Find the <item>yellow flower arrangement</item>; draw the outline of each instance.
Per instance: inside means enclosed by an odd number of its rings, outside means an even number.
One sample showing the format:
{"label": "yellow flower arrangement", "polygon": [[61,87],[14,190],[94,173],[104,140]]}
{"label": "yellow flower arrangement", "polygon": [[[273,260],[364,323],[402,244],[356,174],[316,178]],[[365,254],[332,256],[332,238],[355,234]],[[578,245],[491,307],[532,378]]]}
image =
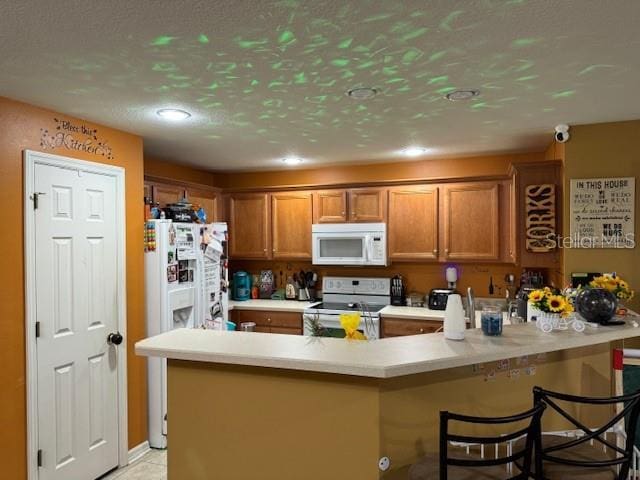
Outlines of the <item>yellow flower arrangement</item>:
{"label": "yellow flower arrangement", "polygon": [[561,314],[564,318],[574,312],[574,307],[566,296],[554,292],[549,286],[544,288],[530,292],[528,299],[529,303],[539,310],[548,313],[556,313]]}
{"label": "yellow flower arrangement", "polygon": [[594,288],[601,288],[613,293],[619,300],[631,300],[634,296],[634,291],[629,287],[628,283],[619,277],[609,274],[605,274],[595,278],[590,282],[589,287]]}
{"label": "yellow flower arrangement", "polygon": [[363,333],[358,330],[359,324],[360,326],[361,317],[359,312],[354,312],[350,313],[346,313],[340,314],[340,321],[341,325],[345,332],[345,338],[352,340],[367,340],[367,337]]}

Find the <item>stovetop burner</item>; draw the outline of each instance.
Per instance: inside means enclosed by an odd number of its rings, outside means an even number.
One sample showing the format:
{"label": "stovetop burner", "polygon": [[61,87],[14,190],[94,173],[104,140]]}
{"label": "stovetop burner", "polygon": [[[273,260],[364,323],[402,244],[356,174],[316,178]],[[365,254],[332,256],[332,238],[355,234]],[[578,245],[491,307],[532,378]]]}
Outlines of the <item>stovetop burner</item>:
{"label": "stovetop burner", "polygon": [[[357,303],[334,303],[324,302],[307,309],[309,310],[332,311],[361,311],[361,305]],[[372,304],[367,304],[368,310],[372,313],[376,313],[382,310],[386,305]]]}

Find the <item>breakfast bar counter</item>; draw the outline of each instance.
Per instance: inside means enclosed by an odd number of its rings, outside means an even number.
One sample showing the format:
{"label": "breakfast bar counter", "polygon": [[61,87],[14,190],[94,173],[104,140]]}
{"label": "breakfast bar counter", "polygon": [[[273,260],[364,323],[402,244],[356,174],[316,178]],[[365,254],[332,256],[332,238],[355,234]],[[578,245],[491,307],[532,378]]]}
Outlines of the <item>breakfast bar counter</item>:
{"label": "breakfast bar counter", "polygon": [[634,323],[614,327],[590,327],[582,334],[570,329],[545,335],[532,324],[505,326],[502,337],[485,337],[479,329],[467,330],[464,342],[447,340],[439,333],[365,341],[242,332],[223,332],[204,330],[175,330],[136,343],[136,354],[168,358],[168,480],[190,480],[216,478],[231,480],[259,478],[266,480],[300,479],[405,479],[409,466],[427,452],[437,452],[440,409],[475,415],[506,415],[531,408],[531,390],[534,385],[581,395],[609,395],[612,391],[611,349],[640,334]]}

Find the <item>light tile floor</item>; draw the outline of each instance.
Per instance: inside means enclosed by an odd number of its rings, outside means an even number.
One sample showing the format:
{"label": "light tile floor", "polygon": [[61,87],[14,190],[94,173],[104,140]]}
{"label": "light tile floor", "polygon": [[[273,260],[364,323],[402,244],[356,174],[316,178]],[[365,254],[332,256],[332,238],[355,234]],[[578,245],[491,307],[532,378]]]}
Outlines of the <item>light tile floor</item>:
{"label": "light tile floor", "polygon": [[99,480],[167,480],[167,450],[152,449],[135,462],[126,467],[118,469],[103,477]]}

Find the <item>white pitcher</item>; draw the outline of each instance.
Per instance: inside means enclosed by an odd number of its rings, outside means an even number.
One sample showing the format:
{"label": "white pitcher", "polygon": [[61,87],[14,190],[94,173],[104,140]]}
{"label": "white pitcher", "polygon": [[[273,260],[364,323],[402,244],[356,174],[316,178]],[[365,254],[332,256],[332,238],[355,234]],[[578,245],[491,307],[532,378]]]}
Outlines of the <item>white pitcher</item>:
{"label": "white pitcher", "polygon": [[464,340],[466,325],[465,315],[461,297],[459,294],[450,294],[448,297],[445,313],[444,322],[444,337],[451,340]]}

